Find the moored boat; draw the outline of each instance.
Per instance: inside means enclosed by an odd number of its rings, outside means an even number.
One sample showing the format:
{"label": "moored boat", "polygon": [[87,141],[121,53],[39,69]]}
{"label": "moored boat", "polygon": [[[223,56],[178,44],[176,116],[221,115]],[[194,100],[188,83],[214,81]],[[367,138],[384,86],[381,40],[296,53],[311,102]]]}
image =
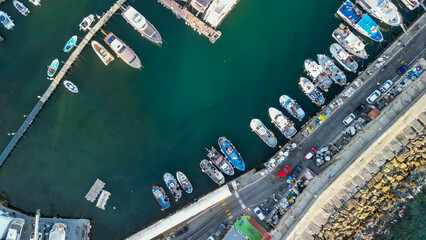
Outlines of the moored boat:
{"label": "moored boat", "polygon": [[6,240],[20,240],[21,238],[23,227],[25,223],[25,220],[21,218],[14,218],[10,225],[9,225],[6,237]]}
{"label": "moored boat", "polygon": [[13,4],[18,11],[23,15],[27,17],[30,12],[30,10],[21,2],[17,0],[13,0]]}
{"label": "moored boat", "polygon": [[34,5],[36,6],[40,6],[41,4],[40,5],[41,0],[29,0],[29,2],[30,2]]}
{"label": "moored boat", "polygon": [[286,138],[291,139],[297,132],[296,128],[294,127],[294,123],[289,119],[280,111],[276,108],[270,107],[268,110],[269,116],[271,120],[271,121],[282,133]]}
{"label": "moored boat", "polygon": [[345,69],[349,71],[356,72],[358,66],[357,62],[353,59],[351,55],[342,48],[339,44],[335,43],[333,43],[330,47],[330,51],[332,55]]}
{"label": "moored boat", "polygon": [[208,152],[207,157],[223,172],[228,175],[234,175],[234,169],[231,163],[227,158],[222,155],[213,147],[210,148],[212,149],[205,148]]}
{"label": "moored boat", "polygon": [[416,8],[420,7],[423,2],[423,0],[401,0],[409,10],[414,10]]}
{"label": "moored boat", "polygon": [[306,59],[304,62],[304,68],[310,77],[311,76],[315,84],[316,85],[322,89],[323,91],[327,92],[329,88],[332,84],[333,83],[332,81],[327,75],[324,68],[315,61],[311,59]]}
{"label": "moored boat", "polygon": [[218,140],[218,144],[220,148],[221,151],[229,161],[233,164],[235,168],[241,171],[245,171],[245,164],[240,154],[236,149],[232,143],[225,137],[220,137]]}
{"label": "moored boat", "polygon": [[1,11],[0,12],[0,21],[4,26],[5,28],[9,30],[10,30],[11,28],[12,30],[15,25],[13,21],[5,12]]}
{"label": "moored boat", "polygon": [[55,223],[52,228],[49,234],[49,240],[65,240],[66,238],[66,233],[67,229],[65,224],[61,223]]}
{"label": "moored boat", "polygon": [[299,84],[300,87],[305,94],[306,95],[310,98],[313,103],[319,106],[323,105],[325,103],[325,99],[320,91],[318,91],[318,90],[311,81],[306,78],[302,77],[300,77]]}
{"label": "moored boat", "polygon": [[183,190],[188,193],[192,193],[193,189],[192,185],[188,178],[187,179],[186,175],[179,171],[177,171],[176,176],[177,179]]}
{"label": "moored boat", "polygon": [[91,43],[91,45],[93,49],[97,55],[105,65],[108,65],[112,60],[113,62],[114,58],[110,52],[102,45],[98,42],[93,40]]}
{"label": "moored boat", "polygon": [[134,51],[129,47],[113,33],[110,33],[105,36],[104,40],[106,44],[110,46],[111,48],[118,56],[121,59],[127,64],[132,67],[138,69],[142,67],[141,61]]}
{"label": "moored boat", "polygon": [[254,133],[255,132],[269,147],[275,147],[277,144],[277,140],[272,131],[267,128],[259,119],[252,119],[250,123],[250,127]]}
{"label": "moored boat", "polygon": [[58,59],[54,59],[48,68],[47,73],[48,77],[53,77],[55,74],[59,66],[59,61]]}
{"label": "moored boat", "polygon": [[0,35],[0,42],[3,42],[5,39],[3,35],[1,33]]}
{"label": "moored boat", "polygon": [[363,8],[370,14],[374,17],[389,25],[394,26],[399,26],[402,22],[402,17],[397,8],[390,0],[357,0],[357,3],[361,5],[362,9]]}
{"label": "moored boat", "polygon": [[324,54],[317,54],[318,61],[320,65],[324,68],[329,77],[337,84],[341,86],[347,85],[346,84],[346,76],[343,71],[339,69],[331,58]]}
{"label": "moored boat", "polygon": [[123,18],[139,32],[142,36],[151,41],[157,44],[162,44],[162,40],[161,36],[156,28],[141,14],[134,8],[132,6],[128,5],[129,6],[125,7],[122,13]]}
{"label": "moored boat", "polygon": [[380,31],[377,23],[367,14],[362,13],[351,1],[347,0],[341,6],[336,13],[345,21],[359,32],[364,35],[375,41],[379,42],[383,41],[383,36]]}
{"label": "moored boat", "polygon": [[179,186],[176,180],[173,175],[169,173],[165,173],[163,177],[163,179],[167,186],[170,191],[175,198],[175,201],[178,201],[182,196],[182,191]]}
{"label": "moored boat", "polygon": [[339,44],[352,54],[358,57],[363,59],[367,59],[368,55],[365,49],[365,44],[354,34],[350,31],[350,29],[343,24],[340,24],[338,28],[337,28],[333,31],[332,36]]}
{"label": "moored boat", "polygon": [[169,199],[166,194],[163,188],[159,186],[155,186],[155,184],[152,188],[152,192],[154,196],[155,197],[162,208],[160,209],[163,211],[168,208],[169,208],[171,204],[170,203]]}
{"label": "moored boat", "polygon": [[200,163],[200,167],[204,173],[210,177],[213,181],[219,185],[222,185],[225,181],[225,179],[222,173],[215,168],[212,163],[212,162],[205,159],[203,159]]}
{"label": "moored boat", "polygon": [[74,93],[78,93],[79,92],[77,86],[70,81],[68,80],[64,80],[64,82],[63,83],[66,88],[70,91]]}
{"label": "moored boat", "polygon": [[68,41],[64,47],[64,52],[68,52],[76,45],[77,41],[77,36],[75,35],[71,37]]}
{"label": "moored boat", "polygon": [[282,95],[279,99],[279,101],[282,107],[288,111],[292,116],[301,121],[305,115],[305,113],[301,107],[299,106],[295,100],[286,95]]}
{"label": "moored boat", "polygon": [[95,19],[93,14],[91,14],[89,15],[83,19],[81,23],[79,25],[79,29],[85,31],[89,29],[91,25],[94,21]]}

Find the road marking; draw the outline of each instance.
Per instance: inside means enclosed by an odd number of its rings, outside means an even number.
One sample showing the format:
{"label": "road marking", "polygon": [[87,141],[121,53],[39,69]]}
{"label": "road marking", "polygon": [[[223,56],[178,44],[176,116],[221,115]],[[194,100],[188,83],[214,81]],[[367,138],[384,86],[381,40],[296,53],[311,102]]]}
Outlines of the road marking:
{"label": "road marking", "polygon": [[224,206],[228,203],[225,202],[221,204],[223,205],[221,206]]}
{"label": "road marking", "polygon": [[229,216],[228,219],[232,219],[233,217],[234,216]]}
{"label": "road marking", "polygon": [[405,62],[406,61],[401,61],[401,64],[404,64]]}
{"label": "road marking", "polygon": [[228,209],[224,212],[229,212],[229,209]]}
{"label": "road marking", "polygon": [[231,213],[227,213],[228,216],[232,214]]}
{"label": "road marking", "polygon": [[242,200],[241,201],[240,196],[238,192],[236,190],[234,193],[235,196],[238,200],[242,208],[242,209],[246,209],[246,207]]}
{"label": "road marking", "polygon": [[224,199],[223,199],[219,202],[224,202],[226,200]]}

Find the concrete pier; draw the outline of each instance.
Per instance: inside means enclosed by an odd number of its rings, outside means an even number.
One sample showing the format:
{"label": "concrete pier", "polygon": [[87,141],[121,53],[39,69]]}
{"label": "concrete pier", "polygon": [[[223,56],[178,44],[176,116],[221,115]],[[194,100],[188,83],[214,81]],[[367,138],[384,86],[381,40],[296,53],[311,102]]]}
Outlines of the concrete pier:
{"label": "concrete pier", "polygon": [[71,67],[74,62],[79,56],[82,51],[96,33],[102,28],[115,13],[127,0],[118,0],[98,21],[93,28],[91,28],[84,38],[77,46],[68,59],[57,74],[56,76],[45,92],[35,106],[7,146],[6,147],[0,156],[0,166],[1,166],[15,146],[20,139],[33,121],[45,103],[61,81],[62,81],[65,76],[67,72]]}

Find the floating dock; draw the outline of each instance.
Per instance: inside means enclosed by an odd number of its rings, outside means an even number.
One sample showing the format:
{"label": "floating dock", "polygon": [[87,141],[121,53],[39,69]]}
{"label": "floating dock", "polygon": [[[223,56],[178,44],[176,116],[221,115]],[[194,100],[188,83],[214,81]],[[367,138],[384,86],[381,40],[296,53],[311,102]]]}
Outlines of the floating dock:
{"label": "floating dock", "polygon": [[98,179],[97,179],[94,184],[89,191],[85,197],[88,201],[93,202],[95,201],[97,197],[104,187],[105,185],[105,183]]}
{"label": "floating dock", "polygon": [[111,194],[110,192],[103,190],[102,191],[102,192],[96,204],[96,207],[101,208],[99,209],[105,210],[105,206]]}

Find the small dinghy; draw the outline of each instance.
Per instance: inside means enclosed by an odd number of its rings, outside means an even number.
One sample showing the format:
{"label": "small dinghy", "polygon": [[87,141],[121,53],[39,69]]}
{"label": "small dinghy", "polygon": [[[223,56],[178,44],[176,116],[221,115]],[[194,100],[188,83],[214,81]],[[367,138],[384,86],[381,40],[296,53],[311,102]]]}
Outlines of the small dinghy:
{"label": "small dinghy", "polygon": [[64,47],[64,52],[68,52],[76,45],[77,41],[77,36],[75,35],[71,37],[68,41]]}
{"label": "small dinghy", "polygon": [[59,66],[59,61],[60,60],[57,59],[53,60],[49,67],[48,66],[48,70],[47,73],[48,77],[53,77],[55,74]]}
{"label": "small dinghy", "polygon": [[77,86],[70,81],[66,80],[64,82],[64,86],[70,91],[74,93],[78,93],[79,92]]}

